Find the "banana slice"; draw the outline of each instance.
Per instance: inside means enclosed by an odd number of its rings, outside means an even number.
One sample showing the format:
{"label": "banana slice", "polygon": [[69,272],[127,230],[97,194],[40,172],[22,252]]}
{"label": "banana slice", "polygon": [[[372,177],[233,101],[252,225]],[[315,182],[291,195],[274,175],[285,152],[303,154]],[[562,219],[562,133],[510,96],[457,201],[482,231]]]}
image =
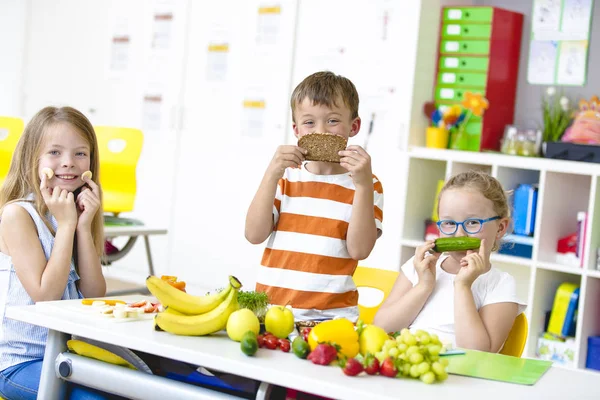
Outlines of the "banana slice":
{"label": "banana slice", "polygon": [[42,169],[42,173],[46,175],[48,179],[50,179],[54,176],[54,172],[51,168],[45,167]]}
{"label": "banana slice", "polygon": [[116,318],[126,318],[128,317],[127,312],[124,308],[115,308],[113,311],[113,316]]}
{"label": "banana slice", "polygon": [[89,171],[85,171],[81,176],[81,177],[83,181],[85,177],[88,177],[90,180],[92,177],[92,172],[88,170]]}
{"label": "banana slice", "polygon": [[103,301],[93,301],[91,305],[93,307],[102,307],[106,305],[107,304]]}

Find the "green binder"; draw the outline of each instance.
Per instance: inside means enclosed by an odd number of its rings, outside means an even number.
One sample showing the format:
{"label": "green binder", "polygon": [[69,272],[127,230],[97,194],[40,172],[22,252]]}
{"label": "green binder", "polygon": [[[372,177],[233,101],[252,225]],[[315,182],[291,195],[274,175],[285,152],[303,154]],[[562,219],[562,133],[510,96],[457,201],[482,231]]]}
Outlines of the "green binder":
{"label": "green binder", "polygon": [[498,354],[471,350],[467,350],[464,355],[458,355],[446,356],[449,361],[448,373],[486,379],[526,385],[534,385],[550,367],[553,362],[543,360],[520,358]]}

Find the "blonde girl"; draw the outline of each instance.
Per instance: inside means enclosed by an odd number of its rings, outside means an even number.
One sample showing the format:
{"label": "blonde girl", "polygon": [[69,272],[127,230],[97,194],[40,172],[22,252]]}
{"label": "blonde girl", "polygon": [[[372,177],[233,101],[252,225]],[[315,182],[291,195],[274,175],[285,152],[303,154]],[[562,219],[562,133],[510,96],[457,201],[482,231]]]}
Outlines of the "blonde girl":
{"label": "blonde girl", "polygon": [[511,222],[509,207],[506,194],[499,182],[487,174],[477,171],[470,171],[453,176],[445,185],[440,193],[438,211],[439,217],[438,228],[442,237],[470,236],[480,238],[482,243],[478,250],[452,252],[440,254],[433,251],[435,241],[431,240],[416,249],[414,257],[403,265],[390,295],[383,304],[375,318],[375,323],[388,331],[400,330],[404,328],[423,329],[438,335],[443,342],[452,343],[459,347],[498,353],[506,339],[516,316],[526,307],[517,297],[515,280],[512,276],[492,267],[490,260],[491,251],[498,249],[501,238],[506,234]]}
{"label": "blonde girl", "polygon": [[[107,289],[99,261],[103,251],[103,233],[102,194],[99,182],[98,146],[94,130],[90,122],[81,112],[69,107],[46,107],[38,112],[27,125],[16,147],[7,177],[0,191],[0,307],[1,319],[0,354],[0,395],[7,398],[36,399],[48,329],[5,318],[6,307],[33,304],[39,301],[62,300],[103,296]],[[86,393],[84,398],[105,398],[92,393]],[[79,398],[76,389],[70,398]]]}

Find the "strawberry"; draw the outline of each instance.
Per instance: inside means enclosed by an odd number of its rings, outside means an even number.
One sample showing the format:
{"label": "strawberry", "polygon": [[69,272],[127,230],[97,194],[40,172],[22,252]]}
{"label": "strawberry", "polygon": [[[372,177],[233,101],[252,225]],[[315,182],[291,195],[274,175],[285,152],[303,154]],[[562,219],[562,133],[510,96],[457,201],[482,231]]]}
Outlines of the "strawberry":
{"label": "strawberry", "polygon": [[332,362],[337,358],[337,350],[333,345],[322,343],[317,345],[313,351],[308,355],[307,359],[311,360],[314,364],[323,365],[328,365]]}
{"label": "strawberry", "polygon": [[394,361],[392,357],[387,357],[383,362],[380,367],[379,372],[382,375],[389,377],[396,377],[397,373],[397,369],[394,363]]}
{"label": "strawberry", "polygon": [[365,372],[370,375],[376,375],[379,371],[380,367],[379,360],[370,353],[368,353],[365,359]]}
{"label": "strawberry", "polygon": [[354,358],[350,358],[341,363],[342,369],[342,370],[346,375],[351,376],[355,376],[359,374],[364,370],[363,366],[359,361]]}

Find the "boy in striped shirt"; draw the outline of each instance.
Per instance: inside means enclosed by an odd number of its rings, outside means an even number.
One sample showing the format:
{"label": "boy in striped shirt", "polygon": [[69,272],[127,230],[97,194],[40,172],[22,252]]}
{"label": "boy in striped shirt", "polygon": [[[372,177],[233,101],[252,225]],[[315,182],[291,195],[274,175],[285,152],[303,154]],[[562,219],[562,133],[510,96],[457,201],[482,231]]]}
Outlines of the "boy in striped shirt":
{"label": "boy in striped shirt", "polygon": [[[296,320],[312,320],[344,317],[354,321],[358,318],[358,293],[352,279],[358,260],[366,259],[382,231],[383,192],[381,182],[372,174],[370,156],[361,146],[352,145],[340,152],[340,164],[305,160],[306,150],[294,145],[283,145],[278,147],[249,208],[246,219],[245,236],[250,243],[258,244],[269,238],[262,260],[257,279],[256,291],[266,291],[272,304],[291,305]],[[298,138],[314,132],[336,134],[347,138],[355,136],[360,130],[361,120],[358,114],[359,97],[354,84],[348,79],[330,72],[317,72],[304,79],[295,89],[291,97],[294,134]]]}

